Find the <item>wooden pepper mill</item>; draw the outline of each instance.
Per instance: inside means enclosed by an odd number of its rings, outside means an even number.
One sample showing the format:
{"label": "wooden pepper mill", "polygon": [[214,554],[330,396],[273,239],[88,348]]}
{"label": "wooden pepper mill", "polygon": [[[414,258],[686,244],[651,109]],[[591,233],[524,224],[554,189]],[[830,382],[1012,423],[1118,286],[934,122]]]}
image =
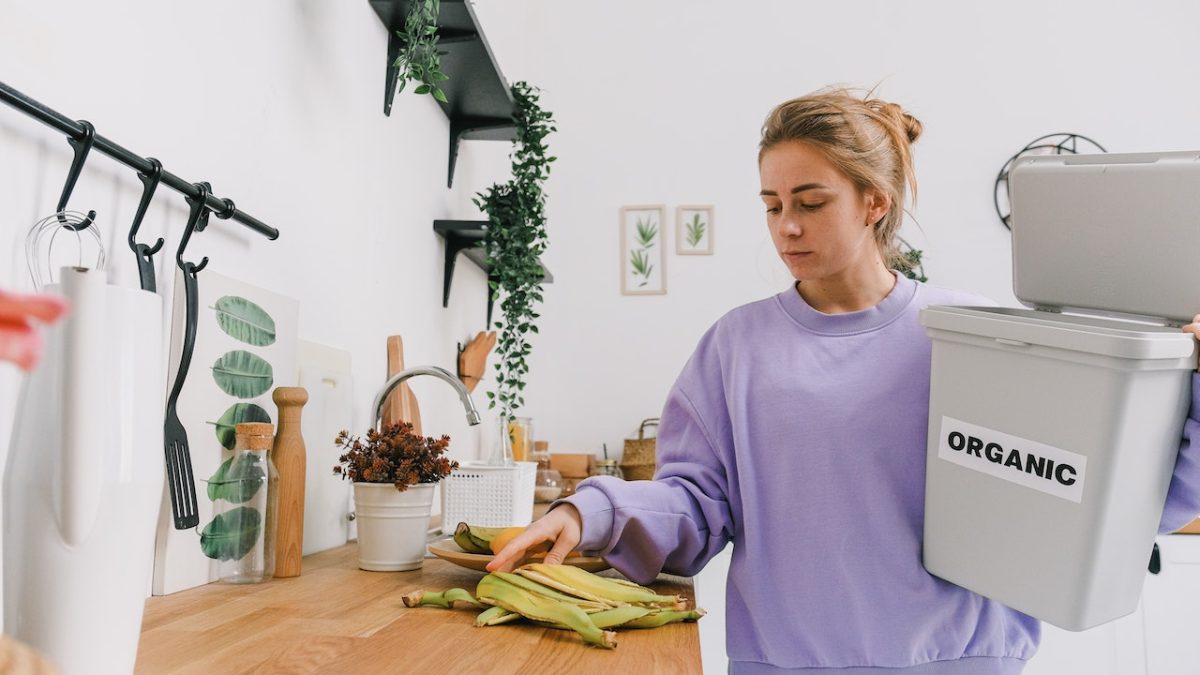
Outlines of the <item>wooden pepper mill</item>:
{"label": "wooden pepper mill", "polygon": [[307,391],[301,387],[279,387],[274,390],[272,397],[278,408],[278,428],[271,453],[279,478],[274,577],[278,578],[295,577],[301,574],[303,542],[306,470],[306,450],[301,431],[301,409],[308,399]]}

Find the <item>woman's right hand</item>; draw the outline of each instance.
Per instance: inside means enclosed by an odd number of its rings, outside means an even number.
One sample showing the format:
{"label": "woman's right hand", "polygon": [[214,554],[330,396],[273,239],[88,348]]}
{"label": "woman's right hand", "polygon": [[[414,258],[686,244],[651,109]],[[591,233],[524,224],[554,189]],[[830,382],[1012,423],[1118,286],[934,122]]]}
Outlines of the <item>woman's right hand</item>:
{"label": "woman's right hand", "polygon": [[551,550],[546,554],[545,562],[549,564],[561,564],[566,557],[581,541],[582,522],[578,510],[568,502],[564,502],[528,526],[522,533],[515,537],[487,564],[488,572],[510,572],[525,561],[527,550],[544,542],[553,542]]}

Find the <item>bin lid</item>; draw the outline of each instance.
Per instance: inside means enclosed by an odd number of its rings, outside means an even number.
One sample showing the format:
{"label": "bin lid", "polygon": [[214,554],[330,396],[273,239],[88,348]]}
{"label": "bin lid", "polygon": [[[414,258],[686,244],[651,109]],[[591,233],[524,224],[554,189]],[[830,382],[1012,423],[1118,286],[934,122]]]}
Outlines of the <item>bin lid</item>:
{"label": "bin lid", "polygon": [[1017,159],[1009,175],[1012,221],[1014,295],[1030,307],[1074,310],[1116,316],[1150,317],[1177,325],[1187,324],[1200,310],[1200,171],[1200,152],[1032,156]]}
{"label": "bin lid", "polygon": [[[994,339],[1001,343],[1038,345],[1120,358],[1145,360],[1194,358],[1197,347],[1195,338],[1178,327],[1136,323],[1099,317],[1052,313],[1022,308],[1001,307],[933,305],[920,310],[920,321],[925,327]],[[1195,367],[1190,361],[1187,367]]]}

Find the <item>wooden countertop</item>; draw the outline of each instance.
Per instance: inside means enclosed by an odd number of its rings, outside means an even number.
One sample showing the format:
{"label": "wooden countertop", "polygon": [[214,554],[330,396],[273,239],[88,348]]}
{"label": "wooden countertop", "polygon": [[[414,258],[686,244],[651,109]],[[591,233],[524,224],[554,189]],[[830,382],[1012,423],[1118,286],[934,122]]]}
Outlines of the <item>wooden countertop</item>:
{"label": "wooden countertop", "polygon": [[[409,572],[369,572],[357,569],[357,543],[304,557],[302,576],[252,585],[212,584],[146,601],[136,673],[421,673],[544,673],[567,672],[637,673],[701,673],[698,624],[675,624],[648,630],[619,630],[617,649],[609,651],[585,645],[574,632],[543,628],[524,622],[481,628],[472,625],[477,611],[403,606],[401,596],[414,590],[473,589],[483,574],[436,559],[426,559],[422,569]],[[664,593],[679,593],[695,598],[690,579],[663,575],[651,586]]]}

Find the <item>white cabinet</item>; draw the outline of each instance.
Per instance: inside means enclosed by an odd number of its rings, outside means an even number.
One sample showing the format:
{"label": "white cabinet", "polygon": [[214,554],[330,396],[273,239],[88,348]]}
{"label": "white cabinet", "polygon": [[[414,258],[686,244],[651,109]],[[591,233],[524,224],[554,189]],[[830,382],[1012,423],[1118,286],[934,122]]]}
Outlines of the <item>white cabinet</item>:
{"label": "white cabinet", "polygon": [[1163,569],[1159,575],[1149,575],[1145,584],[1142,601],[1145,621],[1146,675],[1200,675],[1200,535],[1167,535],[1158,538]]}

